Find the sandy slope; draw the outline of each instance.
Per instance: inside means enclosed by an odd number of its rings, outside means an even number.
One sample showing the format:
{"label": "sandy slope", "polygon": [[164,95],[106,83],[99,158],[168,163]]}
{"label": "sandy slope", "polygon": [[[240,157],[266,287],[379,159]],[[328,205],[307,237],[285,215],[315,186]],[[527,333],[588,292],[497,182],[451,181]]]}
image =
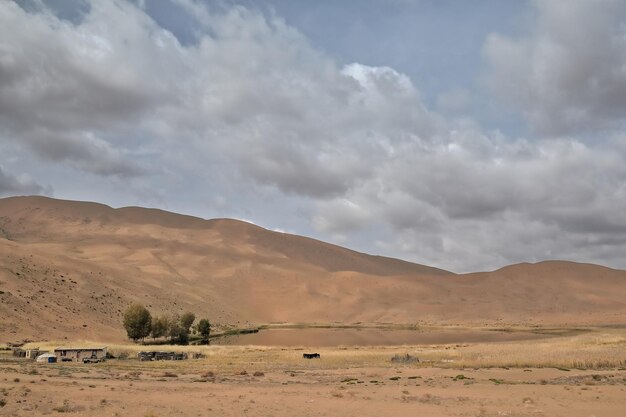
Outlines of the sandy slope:
{"label": "sandy slope", "polygon": [[217,323],[240,325],[271,322],[370,322],[415,323],[420,321],[454,323],[624,323],[626,319],[626,272],[597,266],[563,262],[515,265],[494,272],[459,275],[390,258],[371,256],[303,237],[273,232],[247,223],[228,219],[206,220],[152,209],[132,208],[113,209],[100,204],[64,201],[38,197],[14,197],[0,200],[0,339],[4,341],[28,338],[59,338],[122,339],[124,335],[120,327],[121,312],[132,301],[139,301],[157,313],[172,313],[190,310]]}

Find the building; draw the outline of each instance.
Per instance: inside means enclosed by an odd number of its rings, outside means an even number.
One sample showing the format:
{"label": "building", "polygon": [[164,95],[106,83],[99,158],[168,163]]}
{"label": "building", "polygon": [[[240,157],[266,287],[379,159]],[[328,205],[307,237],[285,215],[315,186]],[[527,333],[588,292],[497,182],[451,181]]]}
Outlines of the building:
{"label": "building", "polygon": [[27,349],[25,352],[25,357],[29,359],[35,359],[40,355],[48,352],[39,350],[39,348],[33,348],[31,349]]}
{"label": "building", "polygon": [[45,353],[40,355],[36,358],[36,362],[43,363],[56,363],[57,361],[57,357],[53,354],[49,353]]}
{"label": "building", "polygon": [[21,358],[25,358],[26,356],[26,351],[18,347],[19,348],[13,348],[12,350],[12,354],[14,357]]}
{"label": "building", "polygon": [[187,354],[180,352],[182,353],[163,351],[143,351],[138,353],[138,359],[141,361],[146,361],[169,360],[182,360],[187,359]]}
{"label": "building", "polygon": [[14,357],[31,359],[35,359],[40,355],[46,353],[47,353],[47,351],[43,351],[38,348],[23,349],[21,348],[13,348],[13,349],[12,353]]}
{"label": "building", "polygon": [[107,351],[106,347],[73,348],[71,347],[59,347],[54,350],[54,352],[59,361],[76,361],[80,362],[99,361],[106,359]]}

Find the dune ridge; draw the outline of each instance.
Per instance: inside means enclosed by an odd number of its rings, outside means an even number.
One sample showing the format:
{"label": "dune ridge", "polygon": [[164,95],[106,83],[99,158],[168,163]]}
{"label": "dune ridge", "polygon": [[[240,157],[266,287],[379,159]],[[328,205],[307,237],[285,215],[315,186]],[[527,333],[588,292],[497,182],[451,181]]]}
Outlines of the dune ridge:
{"label": "dune ridge", "polygon": [[155,209],[129,207],[116,209],[97,203],[58,200],[44,197],[9,197],[0,201],[0,342],[22,338],[76,338],[121,340],[125,336],[120,324],[122,310],[132,301],[141,302],[157,314],[169,314],[190,310],[219,324],[242,326],[273,322],[332,323],[438,323],[451,324],[512,323],[534,325],[566,324],[622,324],[626,322],[626,272],[596,265],[557,261],[512,265],[496,271],[457,275],[440,269],[391,258],[369,255],[305,237],[269,231],[258,226],[232,219],[205,220]]}

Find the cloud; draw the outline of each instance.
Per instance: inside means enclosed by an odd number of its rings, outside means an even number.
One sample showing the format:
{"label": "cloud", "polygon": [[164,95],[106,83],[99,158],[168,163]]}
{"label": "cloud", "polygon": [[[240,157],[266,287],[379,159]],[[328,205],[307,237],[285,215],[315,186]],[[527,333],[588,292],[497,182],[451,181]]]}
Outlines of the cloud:
{"label": "cloud", "polygon": [[445,114],[462,115],[467,113],[470,107],[472,100],[470,92],[466,89],[462,88],[456,88],[439,94],[437,98],[437,106],[438,110]]}
{"label": "cloud", "polygon": [[502,100],[521,110],[537,132],[547,135],[563,135],[599,129],[610,129],[624,126],[626,106],[626,3],[618,0],[582,0],[578,1],[533,1],[536,15],[532,22],[531,31],[527,35],[513,38],[495,33],[489,36],[484,47],[484,53],[491,70],[486,79],[492,91]]}
{"label": "cloud", "polygon": [[[444,265],[458,271],[493,268],[514,262],[560,258],[612,263],[621,262],[600,248],[609,242],[626,250],[626,185],[625,155],[616,153],[616,147],[605,149],[592,148],[574,140],[545,141],[539,145],[500,138],[496,135],[482,138],[492,151],[487,153],[472,147],[479,137],[465,143],[458,138],[447,147],[434,147],[425,152],[409,148],[385,166],[374,180],[362,184],[348,193],[351,205],[344,209],[341,199],[320,203],[316,221],[326,232],[342,232],[360,219],[386,224],[388,235],[379,237],[379,249],[429,264]],[[347,209],[358,206],[358,216]]]}
{"label": "cloud", "polygon": [[47,194],[51,193],[50,189],[46,190],[40,185],[35,182],[29,177],[25,175],[18,177],[12,175],[7,172],[0,166],[0,196],[9,195],[29,195],[46,193]]}
{"label": "cloud", "polygon": [[28,13],[12,2],[4,2],[0,8],[0,29],[2,33],[0,67],[0,133],[4,139],[22,142],[41,157],[58,161],[70,160],[82,170],[101,175],[117,175],[136,174],[142,170],[124,157],[125,147],[118,143],[115,150],[99,137],[129,126],[168,98],[163,91],[163,83],[151,77],[150,65],[158,64],[153,60],[147,62],[135,57],[124,37],[134,30],[134,48],[141,49],[148,40],[159,40],[159,33],[150,38],[150,32],[145,30],[150,20],[131,7],[100,3],[77,25],[57,18],[50,12]]}
{"label": "cloud", "polygon": [[[255,223],[293,231],[314,229],[319,237],[338,241],[348,246],[461,271],[499,267],[512,262],[556,258],[590,261],[626,267],[622,255],[626,249],[626,137],[620,129],[622,39],[617,31],[607,47],[600,24],[615,28],[613,15],[621,11],[618,3],[602,2],[587,29],[595,34],[574,53],[570,31],[562,21],[566,12],[577,19],[587,3],[577,2],[570,13],[558,3],[537,3],[538,23],[531,34],[517,40],[493,34],[484,48],[491,67],[489,81],[494,91],[521,109],[538,131],[559,133],[559,137],[515,138],[484,127],[461,114],[471,97],[465,90],[452,90],[440,96],[440,113],[428,108],[410,77],[392,68],[354,63],[343,66],[310,45],[307,39],[278,16],[237,6],[214,8],[190,1],[176,2],[195,22],[194,41],[183,44],[139,6],[122,1],[92,2],[79,20],[65,21],[46,9],[27,12],[11,2],[0,2],[0,141],[20,147],[37,161],[93,175],[112,188],[140,186],[165,200],[210,202],[222,213],[232,207],[236,216],[254,219]],[[593,143],[567,133],[582,125],[615,129]],[[299,224],[263,224],[263,218],[297,217]],[[556,44],[561,54],[540,54],[547,39]]]}

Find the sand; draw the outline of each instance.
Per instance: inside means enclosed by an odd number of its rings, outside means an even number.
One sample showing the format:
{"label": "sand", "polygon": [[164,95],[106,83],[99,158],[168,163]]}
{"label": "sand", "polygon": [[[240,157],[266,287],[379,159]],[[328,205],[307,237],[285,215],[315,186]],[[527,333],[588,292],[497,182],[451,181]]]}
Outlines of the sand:
{"label": "sand", "polygon": [[127,364],[85,365],[80,364],[44,365],[2,363],[2,375],[0,379],[0,396],[6,403],[0,413],[7,416],[30,416],[66,414],[86,416],[275,416],[402,416],[417,415],[440,416],[623,416],[626,409],[626,370],[591,371],[526,368],[522,369],[448,369],[393,365],[382,367],[336,368],[328,369],[308,364],[306,369],[265,369],[254,377],[255,365],[248,365],[244,376],[241,369],[216,370],[209,360],[195,360],[195,370],[177,369],[176,364],[149,364],[129,369]]}
{"label": "sand", "polygon": [[0,200],[0,326],[0,342],[65,338],[116,341],[126,340],[120,319],[124,310],[131,302],[141,302],[157,315],[195,312],[197,317],[207,317],[217,327],[246,327],[269,323],[418,324],[529,326],[626,323],[626,272],[595,265],[556,261],[515,265],[491,272],[458,275],[438,269],[394,259],[368,255],[308,238],[270,231],[248,223],[228,219],[206,220],[152,209],[132,208],[113,209],[100,204],[57,200],[41,197],[14,197]]}

